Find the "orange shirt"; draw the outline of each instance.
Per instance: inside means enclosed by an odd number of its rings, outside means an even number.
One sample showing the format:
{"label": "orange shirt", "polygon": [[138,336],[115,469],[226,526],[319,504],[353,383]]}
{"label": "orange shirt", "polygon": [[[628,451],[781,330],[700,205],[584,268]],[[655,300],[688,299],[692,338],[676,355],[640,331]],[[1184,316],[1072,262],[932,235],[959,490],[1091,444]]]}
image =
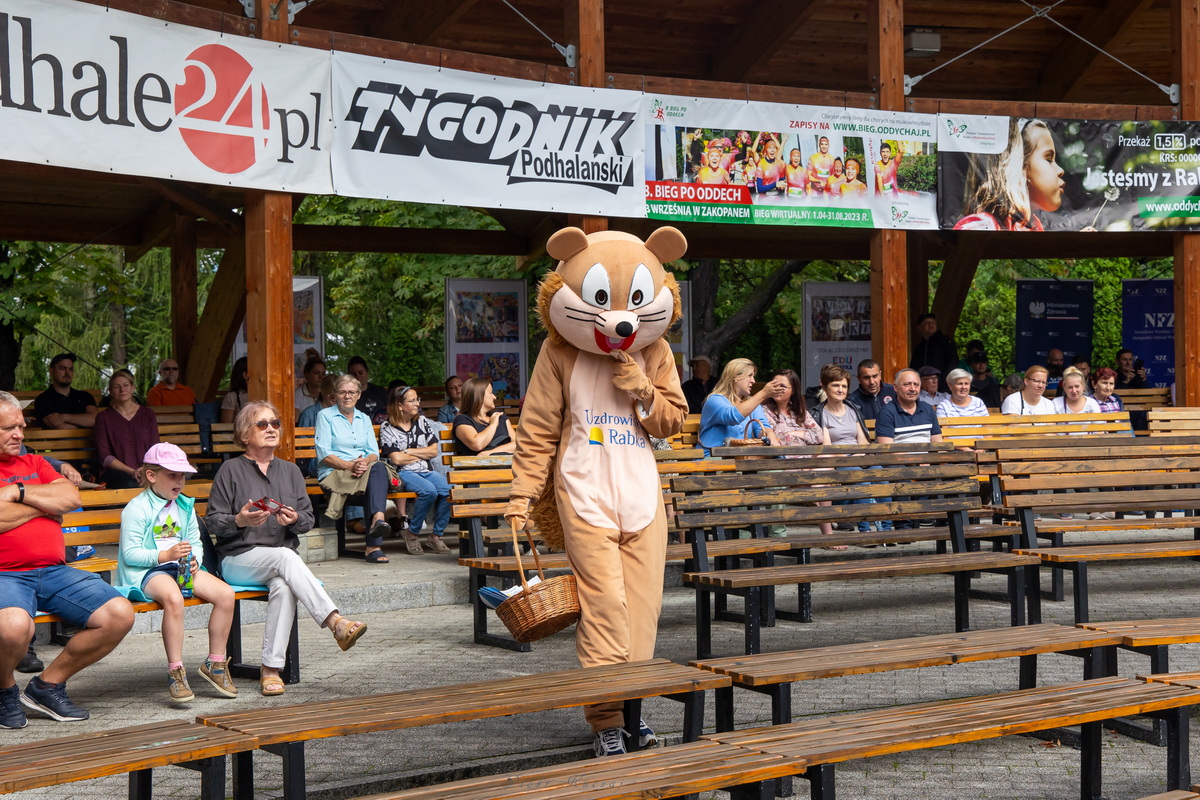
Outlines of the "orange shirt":
{"label": "orange shirt", "polygon": [[714,170],[707,166],[702,166],[697,175],[697,182],[703,184],[714,184],[719,185],[731,183],[731,179],[727,170],[721,167]]}
{"label": "orange shirt", "polygon": [[854,181],[847,181],[840,186],[840,191],[843,196],[848,195],[856,195],[866,193],[867,187],[864,182],[856,178]]}
{"label": "orange shirt", "polygon": [[161,382],[148,389],[147,398],[147,404],[151,406],[188,406],[195,405],[197,399],[192,389],[182,384],[176,384],[175,389],[169,389]]}
{"label": "orange shirt", "polygon": [[787,174],[788,193],[791,195],[803,194],[807,187],[807,176],[805,167],[794,167],[789,164],[786,168]]}
{"label": "orange shirt", "polygon": [[828,180],[832,172],[832,168],[835,157],[831,154],[813,153],[808,160],[808,176],[810,191],[819,193],[826,190]]}
{"label": "orange shirt", "polygon": [[846,181],[845,174],[841,175],[831,175],[828,182],[828,193],[837,197],[840,197],[842,193],[841,188]]}

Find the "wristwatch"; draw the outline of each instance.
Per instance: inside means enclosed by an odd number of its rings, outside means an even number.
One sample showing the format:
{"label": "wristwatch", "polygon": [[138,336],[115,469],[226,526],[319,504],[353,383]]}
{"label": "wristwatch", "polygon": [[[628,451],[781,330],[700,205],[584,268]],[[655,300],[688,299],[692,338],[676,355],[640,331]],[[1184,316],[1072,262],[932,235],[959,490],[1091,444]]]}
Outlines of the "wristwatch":
{"label": "wristwatch", "polygon": [[18,489],[19,493],[19,497],[18,502],[23,503],[25,498],[25,485],[21,482],[17,482],[16,485]]}

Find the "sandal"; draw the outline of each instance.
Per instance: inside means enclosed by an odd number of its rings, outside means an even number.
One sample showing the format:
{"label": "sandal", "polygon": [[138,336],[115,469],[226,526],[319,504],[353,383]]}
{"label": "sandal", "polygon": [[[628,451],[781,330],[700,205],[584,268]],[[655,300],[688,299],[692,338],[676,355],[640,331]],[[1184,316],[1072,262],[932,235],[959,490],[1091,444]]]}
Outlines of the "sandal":
{"label": "sandal", "polygon": [[260,687],[262,696],[277,696],[285,693],[285,686],[280,676],[276,675],[260,676]]}
{"label": "sandal", "polygon": [[367,630],[367,622],[352,621],[342,616],[335,625],[333,632],[334,637],[341,650],[345,651],[351,648]]}
{"label": "sandal", "polygon": [[365,554],[365,560],[368,562],[378,564],[385,564],[390,563],[390,559],[385,554],[382,549],[377,549]]}

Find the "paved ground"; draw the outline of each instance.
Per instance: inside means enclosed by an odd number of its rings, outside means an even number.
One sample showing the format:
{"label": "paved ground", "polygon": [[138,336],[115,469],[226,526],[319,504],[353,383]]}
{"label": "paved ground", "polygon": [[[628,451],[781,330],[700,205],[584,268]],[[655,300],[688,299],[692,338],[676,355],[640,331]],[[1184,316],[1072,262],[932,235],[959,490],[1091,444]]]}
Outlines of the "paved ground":
{"label": "paved ground", "polygon": [[[406,557],[390,542],[394,563],[385,567],[344,560],[314,565],[344,612],[369,622],[369,631],[356,647],[345,653],[307,618],[301,620],[302,681],[281,698],[263,699],[252,682],[240,681],[241,697],[226,700],[194,683],[198,698],[187,707],[172,706],[167,697],[161,637],[144,621],[110,657],[75,678],[69,686],[72,698],[92,711],[91,721],[66,724],[32,716],[25,730],[0,732],[0,738],[15,743],[175,718],[561,669],[576,665],[571,630],[538,643],[526,654],[473,645],[464,571],[451,556]],[[306,752],[310,798],[347,798],[445,779],[468,770],[507,770],[544,761],[583,757],[591,739],[579,711],[560,712],[323,740],[310,744]],[[1010,738],[852,762],[838,767],[839,796],[846,799],[895,800],[998,798],[1057,800],[1078,796],[1078,751],[1025,737]],[[817,584],[813,593],[814,624],[784,623],[763,632],[765,651],[952,631],[953,622],[951,578],[933,576],[885,581]],[[796,684],[792,698],[796,717],[1016,689],[1017,661],[1006,660]],[[1093,620],[1199,615],[1198,564],[1181,560],[1093,568],[1091,584]],[[1105,795],[1113,800],[1138,798],[1163,790],[1165,751],[1106,732],[1104,759]],[[693,593],[677,586],[666,591],[657,655],[685,662],[694,656]],[[122,776],[21,793],[28,798],[124,797],[127,780]],[[197,796],[198,774],[165,767],[154,774],[158,797]],[[665,699],[646,703],[645,715],[660,733],[678,736],[682,720],[678,705]],[[258,798],[280,797],[280,761],[272,755],[256,755]],[[1078,680],[1081,666],[1075,657],[1042,657],[1039,679],[1044,683]],[[737,725],[768,724],[769,708],[760,695],[738,692]],[[974,601],[973,627],[1007,626],[1007,608],[997,603]],[[191,674],[206,651],[202,617],[188,630],[185,652]],[[718,653],[736,653],[741,644],[740,627],[718,622],[713,631]],[[1180,646],[1173,651],[1175,669],[1199,669],[1200,646]],[[1045,603],[1045,621],[1071,623],[1070,603]],[[1124,676],[1148,670],[1146,658],[1123,652],[1119,667]],[[247,654],[256,654],[262,624],[246,625]],[[1000,577],[984,577],[981,585],[1001,588]],[[781,605],[796,601],[793,589],[782,591]],[[38,651],[51,658],[58,649],[45,644]],[[795,789],[807,797],[807,783],[799,780]],[[852,550],[860,558],[884,551]],[[923,552],[919,546],[906,546],[900,552]]]}

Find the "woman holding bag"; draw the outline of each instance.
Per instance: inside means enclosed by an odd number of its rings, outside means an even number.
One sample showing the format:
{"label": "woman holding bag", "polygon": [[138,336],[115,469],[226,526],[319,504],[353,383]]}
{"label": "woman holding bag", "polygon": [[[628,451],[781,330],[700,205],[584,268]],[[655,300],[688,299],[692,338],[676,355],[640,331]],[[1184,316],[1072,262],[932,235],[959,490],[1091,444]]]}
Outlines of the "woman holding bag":
{"label": "woman holding bag", "polygon": [[727,363],[714,390],[705,400],[701,414],[699,441],[706,457],[711,455],[711,448],[725,446],[727,439],[757,438],[755,429],[761,430],[760,435],[768,439],[770,445],[778,446],[779,442],[761,405],[765,400],[779,398],[785,391],[785,383],[777,380],[766,383],[758,392],[752,392],[756,374],[756,365],[748,359],[736,358]]}
{"label": "woman holding bag", "polygon": [[395,470],[405,490],[414,492],[418,497],[409,512],[409,528],[404,533],[408,554],[419,555],[423,552],[420,536],[427,514],[434,510],[434,521],[427,545],[434,553],[447,554],[451,552],[441,539],[451,515],[449,499],[449,485],[445,477],[431,468],[431,459],[439,457],[439,439],[428,419],[421,414],[420,399],[415,388],[402,386],[391,390],[387,405],[387,418],[380,427],[381,454]]}

